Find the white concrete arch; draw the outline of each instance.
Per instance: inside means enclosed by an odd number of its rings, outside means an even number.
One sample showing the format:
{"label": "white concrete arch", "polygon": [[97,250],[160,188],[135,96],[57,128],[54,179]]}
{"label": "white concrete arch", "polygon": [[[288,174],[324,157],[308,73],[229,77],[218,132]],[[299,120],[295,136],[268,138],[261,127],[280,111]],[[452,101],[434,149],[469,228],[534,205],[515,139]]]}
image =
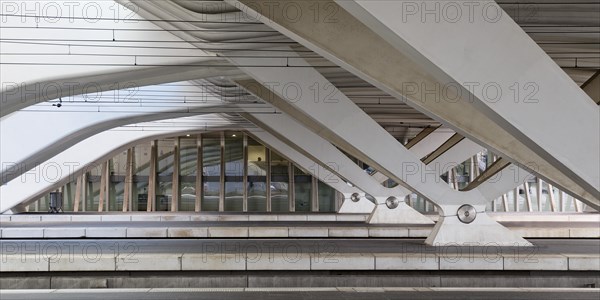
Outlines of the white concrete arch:
{"label": "white concrete arch", "polygon": [[[0,212],[4,212],[18,205],[27,205],[30,201],[35,201],[48,192],[71,181],[84,172],[95,167],[100,163],[112,157],[124,149],[146,140],[186,133],[190,134],[204,132],[208,130],[216,130],[238,128],[238,126],[222,118],[215,126],[206,126],[203,121],[203,116],[169,120],[174,125],[156,129],[156,123],[140,123],[134,128],[116,128],[98,133],[79,142],[42,163],[35,169],[23,174],[0,187]],[[197,124],[189,124],[192,120]]]}
{"label": "white concrete arch", "polygon": [[[0,31],[3,56],[0,71],[1,84],[0,100],[0,118],[26,107],[40,102],[82,94],[202,78],[210,74],[214,76],[239,74],[225,61],[185,41],[138,15],[139,6],[111,2],[61,1],[17,1],[3,4],[2,26]],[[62,14],[56,14],[54,9],[62,9]]]}
{"label": "white concrete arch", "polygon": [[[1,148],[2,171],[0,175],[3,183],[7,182],[33,168],[38,164],[55,155],[82,140],[90,136],[115,127],[131,124],[156,120],[167,119],[203,114],[233,112],[239,111],[245,104],[228,104],[214,98],[209,101],[192,105],[185,104],[156,107],[135,107],[124,110],[118,107],[111,107],[97,111],[61,112],[63,111],[49,112],[43,111],[39,112],[34,110],[17,112],[0,121],[0,126],[2,127]],[[252,104],[246,109],[261,111],[260,105]]]}

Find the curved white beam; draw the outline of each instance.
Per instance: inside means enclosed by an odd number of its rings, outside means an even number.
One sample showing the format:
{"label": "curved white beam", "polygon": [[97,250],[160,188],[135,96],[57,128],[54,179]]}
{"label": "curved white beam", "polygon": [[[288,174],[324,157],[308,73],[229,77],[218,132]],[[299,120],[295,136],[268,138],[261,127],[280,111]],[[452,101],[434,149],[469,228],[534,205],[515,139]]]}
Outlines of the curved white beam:
{"label": "curved white beam", "polygon": [[[90,3],[81,3],[60,0],[56,1],[16,1],[3,4],[2,28],[0,27],[2,58],[0,73],[1,83],[0,100],[0,118],[36,103],[75,95],[172,82],[223,75],[234,75],[240,73],[225,61],[185,41],[156,25],[140,17],[137,13],[138,7],[129,5],[122,6],[112,1],[102,1]],[[21,10],[34,7],[45,7],[62,9],[63,14],[59,16],[21,17],[21,14],[31,14]],[[127,7],[136,9],[130,12]],[[38,12],[43,15],[44,9]]]}
{"label": "curved white beam", "polygon": [[[103,109],[100,113],[96,111],[86,112],[45,112],[27,111],[15,113],[0,121],[1,133],[0,141],[2,168],[0,175],[3,184],[28,171],[40,163],[86,138],[100,132],[113,128],[130,124],[190,116],[203,114],[233,112],[240,110],[241,105],[227,104],[214,99],[194,106],[177,105],[143,108],[145,107],[135,108],[128,111],[122,111],[118,108]],[[27,139],[22,138],[27,135]]]}
{"label": "curved white beam", "polygon": [[[205,127],[202,117],[194,117],[171,120],[176,124],[181,121],[181,125],[175,125],[163,128],[156,128],[155,123],[145,123],[139,124],[134,128],[117,128],[98,133],[72,146],[41,164],[34,169],[14,179],[0,187],[0,212],[4,212],[16,206],[34,201],[49,191],[74,179],[81,174],[96,167],[102,162],[112,157],[124,149],[135,145],[146,140],[188,133],[202,132],[208,130],[228,129],[235,128],[235,125],[224,125],[229,122],[224,119],[215,127]],[[190,121],[195,121],[195,124],[190,125]]]}

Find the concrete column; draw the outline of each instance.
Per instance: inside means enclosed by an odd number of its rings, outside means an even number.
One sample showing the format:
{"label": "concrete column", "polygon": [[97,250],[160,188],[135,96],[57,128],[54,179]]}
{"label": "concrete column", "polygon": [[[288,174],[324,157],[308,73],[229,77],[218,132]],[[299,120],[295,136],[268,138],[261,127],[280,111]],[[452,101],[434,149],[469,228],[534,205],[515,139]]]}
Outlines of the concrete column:
{"label": "concrete column", "polygon": [[123,212],[127,212],[131,205],[131,201],[133,182],[134,163],[133,158],[133,149],[131,148],[127,150],[126,167],[125,173],[126,172],[124,183],[124,186],[122,210]]}
{"label": "concrete column", "polygon": [[75,196],[73,207],[73,211],[76,212],[80,211],[79,210],[81,199],[82,188],[83,182],[83,175],[81,175],[77,177],[76,187]]}
{"label": "concrete column", "polygon": [[219,212],[223,212],[225,209],[224,210],[225,194],[225,168],[225,158],[224,154],[225,146],[225,141],[224,132],[221,132],[220,137],[220,187],[219,208]]}
{"label": "concrete column", "polygon": [[196,185],[195,206],[195,212],[201,212],[201,200],[203,197],[203,161],[202,144],[202,140],[201,135],[197,135],[197,142],[196,146],[197,152],[196,164],[197,166],[196,175]]}
{"label": "concrete column", "polygon": [[148,186],[147,207],[147,211],[150,212],[155,210],[156,193],[156,189],[157,181],[156,183],[157,169],[156,171],[157,165],[157,146],[158,140],[154,140],[150,142],[150,148],[151,148],[150,152],[149,173]]}

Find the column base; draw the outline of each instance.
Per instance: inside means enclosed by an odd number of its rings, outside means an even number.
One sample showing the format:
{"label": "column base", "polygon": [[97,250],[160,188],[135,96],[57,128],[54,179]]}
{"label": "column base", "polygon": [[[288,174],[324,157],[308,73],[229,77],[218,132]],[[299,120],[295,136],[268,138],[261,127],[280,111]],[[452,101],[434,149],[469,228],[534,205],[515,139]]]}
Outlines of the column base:
{"label": "column base", "polygon": [[427,245],[438,246],[458,245],[473,246],[533,246],[533,244],[526,240],[516,233],[503,226],[489,217],[485,212],[479,212],[473,222],[468,224],[462,223],[457,216],[441,216],[434,227],[432,232],[425,242]]}
{"label": "column base", "polygon": [[385,204],[381,204],[377,205],[371,214],[366,223],[373,224],[434,224],[434,222],[429,218],[420,213],[408,205],[404,202],[401,202],[397,207],[393,209],[389,209]]}
{"label": "column base", "polygon": [[358,202],[353,202],[349,196],[344,195],[344,200],[338,212],[339,213],[372,213],[376,205],[372,202],[366,198],[363,194]]}

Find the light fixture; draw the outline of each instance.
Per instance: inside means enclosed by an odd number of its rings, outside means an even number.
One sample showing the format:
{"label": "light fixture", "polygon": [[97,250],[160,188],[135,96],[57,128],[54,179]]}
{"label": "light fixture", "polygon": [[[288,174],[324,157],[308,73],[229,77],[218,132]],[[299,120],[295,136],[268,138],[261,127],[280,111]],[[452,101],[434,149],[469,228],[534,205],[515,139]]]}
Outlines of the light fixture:
{"label": "light fixture", "polygon": [[190,137],[190,134],[187,134],[186,137]]}
{"label": "light fixture", "polygon": [[59,103],[52,104],[52,106],[54,106],[58,108],[62,107],[62,100],[59,96]]}
{"label": "light fixture", "polygon": [[236,137],[236,134],[233,134],[232,137]]}

